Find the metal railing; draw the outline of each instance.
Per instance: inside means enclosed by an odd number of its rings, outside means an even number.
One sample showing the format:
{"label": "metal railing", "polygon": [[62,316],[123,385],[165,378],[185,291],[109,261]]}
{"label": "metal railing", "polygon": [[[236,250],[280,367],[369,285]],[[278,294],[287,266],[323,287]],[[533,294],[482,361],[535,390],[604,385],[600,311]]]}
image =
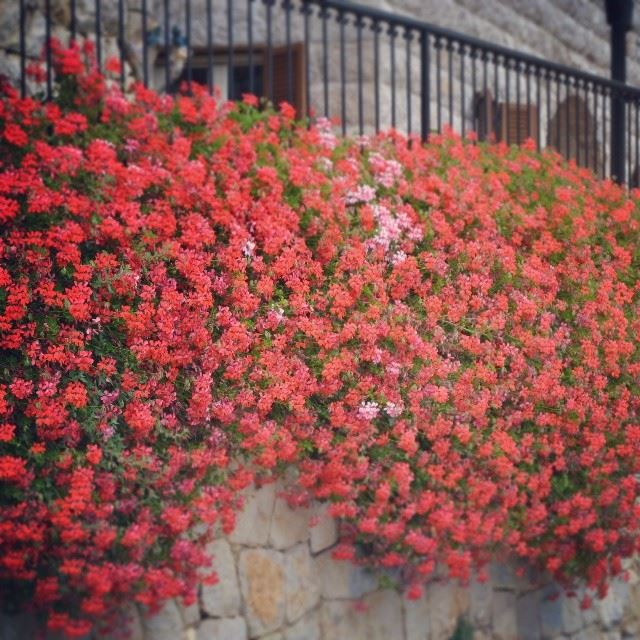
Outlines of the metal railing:
{"label": "metal railing", "polygon": [[[424,140],[449,125],[463,136],[474,130],[479,138],[518,144],[531,137],[539,148],[550,147],[601,176],[637,185],[640,162],[640,89],[413,19],[341,0],[68,0],[70,10],[57,23],[50,0],[44,2],[45,33],[42,48],[46,74],[43,87],[28,79],[27,66],[34,50],[28,31],[30,3],[20,0],[18,56],[20,61],[19,85],[23,94],[41,91],[50,97],[55,88],[50,40],[54,32],[66,34],[68,42],[89,38],[95,40],[97,61],[100,67],[113,52],[121,61],[121,82],[124,87],[131,76],[163,92],[200,82],[212,92],[217,85],[233,100],[246,91],[295,105],[300,115],[337,118],[344,133],[366,134],[392,127]],[[619,140],[613,155],[611,140]]]}

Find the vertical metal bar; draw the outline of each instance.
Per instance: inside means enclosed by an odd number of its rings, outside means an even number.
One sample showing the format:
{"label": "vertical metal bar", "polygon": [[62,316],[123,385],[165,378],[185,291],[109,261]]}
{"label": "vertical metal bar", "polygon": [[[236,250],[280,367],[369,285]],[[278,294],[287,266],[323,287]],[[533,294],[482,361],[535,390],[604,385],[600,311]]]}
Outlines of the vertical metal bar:
{"label": "vertical metal bar", "polygon": [[[622,185],[625,181],[625,157],[627,132],[625,132],[625,97],[621,88],[626,81],[626,33],[629,29],[633,2],[606,2],[607,16],[610,26],[611,78],[621,84],[611,88],[611,102],[610,106],[611,122],[611,147],[610,151],[611,171],[611,177]],[[627,6],[630,9],[628,19],[625,15]]]}
{"label": "vertical metal bar", "polygon": [[[213,31],[212,0],[206,0],[206,26],[207,60],[207,87],[209,95],[213,95],[214,68],[213,53]],[[251,81],[251,73],[250,75],[250,83]]]}
{"label": "vertical metal bar", "polygon": [[536,147],[538,151],[541,150],[541,126],[542,122],[541,105],[541,86],[540,68],[536,67],[536,116],[537,121],[536,132]]}
{"label": "vertical metal bar", "polygon": [[597,133],[598,127],[598,100],[597,96],[598,88],[595,84],[592,84],[593,98],[593,107],[594,111],[593,120],[593,169],[597,176],[599,174],[598,165],[597,143],[598,137]]}
{"label": "vertical metal bar", "polygon": [[191,46],[191,0],[185,0],[186,4],[185,9],[185,25],[187,57],[186,62],[187,85],[189,96],[192,92],[192,69]]}
{"label": "vertical metal bar", "polygon": [[464,139],[466,132],[465,111],[466,107],[465,92],[465,61],[466,49],[464,44],[461,41],[458,45],[458,53],[460,60],[460,78],[461,98],[460,102],[461,122],[461,134]]}
{"label": "vertical metal bar", "polygon": [[26,96],[26,17],[25,0],[20,0],[19,15],[19,31],[20,63],[20,90],[22,99]]}
{"label": "vertical metal bar", "polygon": [[363,135],[364,131],[363,98],[363,78],[362,55],[362,29],[363,25],[362,18],[359,14],[356,17],[357,39],[357,80],[358,102],[358,120],[359,134]]}
{"label": "vertical metal bar", "polygon": [[560,76],[557,72],[555,76],[556,82],[556,110],[555,114],[556,126],[556,148],[558,153],[562,154],[561,146],[560,141],[560,130],[561,126],[560,122],[561,118],[561,115],[559,111],[560,103]]}
{"label": "vertical metal bar", "polygon": [[421,137],[423,142],[427,141],[429,137],[431,125],[430,120],[430,36],[426,30],[422,30],[421,35],[421,91]]}
{"label": "vertical metal bar", "polygon": [[453,125],[453,43],[451,40],[447,40],[448,64],[448,98],[449,120],[449,125],[452,129]]}
{"label": "vertical metal bar", "polygon": [[[70,38],[71,42],[75,42],[77,33],[76,0],[70,0]],[[21,9],[24,2],[21,0]]]}
{"label": "vertical metal bar", "polygon": [[489,107],[488,103],[489,99],[488,92],[488,55],[486,50],[482,50],[483,70],[483,98],[485,107],[484,110],[484,128],[485,140],[489,138],[489,129],[490,125],[489,118]]}
{"label": "vertical metal bar", "polygon": [[[98,70],[102,70],[102,57],[101,34],[101,4],[100,0],[95,0],[95,24],[96,46],[96,58],[97,62]],[[47,7],[50,3],[50,0],[47,0]],[[46,23],[50,23],[49,18]]]}
{"label": "vertical metal bar", "polygon": [[584,166],[588,168],[589,166],[589,132],[588,101],[589,97],[588,88],[588,83],[586,80],[584,83],[583,118],[584,116],[584,145],[585,151]]}
{"label": "vertical metal bar", "polygon": [[571,154],[570,143],[570,134],[569,136],[570,128],[570,92],[569,94],[570,78],[565,74],[565,106],[566,104],[565,113],[565,134],[566,142],[565,140],[566,156],[567,160],[569,159]]}
{"label": "vertical metal bar", "polygon": [[527,116],[527,124],[526,128],[527,132],[527,139],[531,138],[531,98],[531,87],[530,76],[531,70],[529,65],[527,64],[525,68],[526,80],[526,98],[527,108],[526,112]]}
{"label": "vertical metal bar", "polygon": [[343,135],[346,135],[346,67],[345,44],[345,30],[346,18],[344,13],[340,11],[337,16],[339,23],[340,53],[340,89],[341,111],[341,123]]}
{"label": "vertical metal bar", "polygon": [[305,103],[307,117],[310,118],[311,113],[310,98],[310,70],[309,47],[310,36],[309,23],[309,18],[311,11],[306,0],[303,2],[304,24],[304,44],[305,66]]}
{"label": "vertical metal bar", "polygon": [[328,27],[329,13],[326,7],[323,5],[320,10],[319,16],[322,18],[322,37],[323,49],[322,56],[323,78],[324,100],[324,116],[329,118],[329,94],[328,61]]}
{"label": "vertical metal bar", "polygon": [[164,32],[165,64],[165,90],[169,92],[171,80],[171,53],[170,35],[169,12],[169,0],[164,0],[163,10],[164,24]]}
{"label": "vertical metal bar", "polygon": [[435,40],[436,56],[436,84],[437,106],[437,127],[438,133],[441,133],[442,127],[441,88],[441,41],[440,36],[436,36]]}
{"label": "vertical metal bar", "polygon": [[520,127],[521,123],[520,106],[521,108],[520,83],[520,61],[516,60],[515,59],[516,83],[516,144],[521,144],[521,129]]}
{"label": "vertical metal bar", "polygon": [[227,96],[229,100],[233,99],[234,87],[234,49],[233,26],[233,0],[227,0],[227,9],[226,13],[227,17],[227,45],[228,49],[227,54]]}
{"label": "vertical metal bar", "polygon": [[46,63],[46,93],[48,101],[52,96],[52,59],[51,36],[51,7],[50,0],[45,0],[45,41]]}
{"label": "vertical metal bar", "polygon": [[640,179],[640,114],[638,111],[638,101],[637,98],[634,104],[636,112],[636,136],[635,140],[636,144],[636,165],[634,168],[632,177],[633,181],[631,185],[632,187],[636,188],[640,186],[638,183]]}
{"label": "vertical metal bar", "polygon": [[474,102],[474,112],[473,116],[474,118],[473,122],[474,130],[476,126],[475,109],[475,105],[477,89],[477,50],[475,47],[471,47],[472,71],[472,99]]}
{"label": "vertical metal bar", "polygon": [[267,92],[269,100],[273,103],[274,97],[274,71],[273,64],[274,60],[273,49],[272,18],[272,12],[273,0],[266,0],[266,14],[267,36]]}
{"label": "vertical metal bar", "polygon": [[607,170],[611,168],[607,164],[607,144],[611,144],[607,136],[607,89],[604,87],[602,87],[602,99],[603,103],[602,107],[603,117],[602,121],[603,123],[603,133],[602,156],[602,172],[603,176],[607,176]]}
{"label": "vertical metal bar", "polygon": [[551,113],[551,72],[549,69],[545,69],[546,83],[546,109],[547,133],[547,139],[545,144],[549,146],[553,146],[552,134],[551,127],[552,118]]}
{"label": "vertical metal bar", "polygon": [[379,42],[380,26],[377,20],[372,23],[372,28],[374,32],[374,108],[375,128],[377,134],[380,129],[380,89],[379,66]]}
{"label": "vertical metal bar", "polygon": [[125,48],[124,33],[124,5],[123,0],[118,0],[118,43],[120,66],[120,85],[122,90],[124,90],[125,82],[125,71],[124,67],[125,63],[124,46]]}
{"label": "vertical metal bar", "polygon": [[410,138],[412,131],[412,112],[411,95],[412,91],[411,76],[411,46],[412,34],[409,28],[406,28],[405,32],[406,44],[406,105],[407,127],[407,133]]}
{"label": "vertical metal bar", "polygon": [[510,68],[511,60],[506,57],[504,61],[505,75],[505,90],[506,94],[505,105],[505,142],[509,145],[512,143],[510,133]]}
{"label": "vertical metal bar", "polygon": [[293,92],[293,55],[291,33],[291,10],[292,8],[290,0],[284,0],[283,5],[285,12],[285,35],[287,59],[287,102],[292,106],[294,101]]}
{"label": "vertical metal bar", "polygon": [[394,25],[390,25],[389,28],[390,58],[391,90],[391,121],[392,128],[396,129],[396,100],[395,77],[396,72],[395,65],[395,44],[396,30]]}
{"label": "vertical metal bar", "polygon": [[495,99],[494,97],[493,130],[496,143],[499,137],[499,116],[500,118],[499,109],[499,57],[497,53],[493,53],[494,87]]}
{"label": "vertical metal bar", "polygon": [[147,0],[142,0],[142,42],[143,52],[142,50],[143,57],[142,61],[143,69],[143,84],[146,88],[148,85],[148,50],[147,33],[148,29],[147,20]]}
{"label": "vertical metal bar", "polygon": [[632,162],[631,153],[631,105],[629,100],[625,98],[625,106],[627,117],[627,127],[626,131],[627,147],[626,151],[627,161],[627,170],[626,174],[627,178],[627,185],[629,184],[631,177],[631,160]]}
{"label": "vertical metal bar", "polygon": [[580,116],[581,118],[580,109],[580,81],[576,78],[575,85],[575,95],[576,93],[575,101],[576,109],[575,107],[576,115],[576,164],[580,166],[580,148],[581,144],[580,133]]}
{"label": "vertical metal bar", "polygon": [[253,95],[255,92],[255,80],[254,76],[255,72],[254,51],[253,32],[253,0],[247,0],[247,32],[248,54],[249,80],[249,92]]}

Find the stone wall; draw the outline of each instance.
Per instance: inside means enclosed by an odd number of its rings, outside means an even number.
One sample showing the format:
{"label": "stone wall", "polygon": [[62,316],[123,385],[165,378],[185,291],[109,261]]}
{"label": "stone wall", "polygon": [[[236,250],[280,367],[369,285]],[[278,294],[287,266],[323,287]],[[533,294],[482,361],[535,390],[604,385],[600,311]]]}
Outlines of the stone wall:
{"label": "stone wall", "polygon": [[[389,585],[396,577],[392,574],[375,574],[346,561],[334,560],[331,552],[339,537],[336,525],[321,505],[293,510],[280,494],[281,486],[271,484],[248,494],[245,508],[232,535],[216,540],[209,548],[219,580],[215,585],[202,587],[196,604],[186,607],[175,601],[168,602],[160,613],[147,618],[134,606],[123,613],[123,621],[111,636],[86,640],[215,640],[557,640],[628,640],[640,638],[640,580],[634,567],[628,568],[628,579],[614,582],[607,597],[583,612],[579,606],[579,596],[568,597],[546,577],[529,571],[521,575],[507,562],[491,564],[488,581],[464,587],[446,580],[432,579],[420,600],[410,601]],[[27,640],[38,636],[33,618],[13,618],[0,619],[1,640]]]}

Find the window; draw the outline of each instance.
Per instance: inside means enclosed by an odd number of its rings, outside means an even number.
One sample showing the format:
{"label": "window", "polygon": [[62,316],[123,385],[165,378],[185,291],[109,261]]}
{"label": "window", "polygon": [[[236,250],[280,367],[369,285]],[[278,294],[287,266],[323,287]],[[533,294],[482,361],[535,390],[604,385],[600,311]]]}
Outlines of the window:
{"label": "window", "polygon": [[594,119],[585,101],[577,95],[571,95],[559,104],[556,111],[548,124],[548,146],[552,147],[566,158],[575,160],[578,165],[592,168],[597,173],[601,170],[600,154],[597,141]]}
{"label": "window", "polygon": [[[255,45],[251,53],[246,46],[238,46],[233,49],[232,91],[228,92],[228,49],[215,47],[212,57],[213,67],[209,70],[209,57],[207,48],[197,47],[193,49],[191,57],[191,80],[200,84],[207,85],[212,73],[212,84],[220,89],[223,96],[228,96],[234,100],[239,100],[244,93],[253,93],[258,96],[267,97],[271,83],[273,94],[270,99],[276,105],[283,101],[290,102],[300,117],[306,114],[304,48],[302,43],[293,43],[290,48],[286,46],[274,46],[269,54],[266,45]],[[172,82],[169,91],[175,93],[188,76],[186,63],[179,76]],[[161,53],[156,64],[161,69],[166,61],[165,55]],[[289,60],[291,60],[291,71],[289,74]]]}
{"label": "window", "polygon": [[493,139],[497,141],[503,141],[509,144],[520,144],[529,138],[536,140],[538,135],[539,120],[538,111],[535,105],[500,102],[494,100],[490,91],[477,93],[474,100],[474,126],[480,140]]}

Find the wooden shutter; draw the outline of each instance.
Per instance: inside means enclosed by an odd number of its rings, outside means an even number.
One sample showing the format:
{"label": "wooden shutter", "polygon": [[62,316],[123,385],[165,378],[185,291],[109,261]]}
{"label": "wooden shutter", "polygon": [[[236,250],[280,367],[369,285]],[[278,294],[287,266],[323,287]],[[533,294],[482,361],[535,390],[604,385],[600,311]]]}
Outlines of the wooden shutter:
{"label": "wooden shutter", "polygon": [[522,144],[527,138],[537,139],[539,121],[537,108],[533,105],[519,105],[512,103],[499,103],[498,108],[498,140],[511,144]]}
{"label": "wooden shutter", "polygon": [[477,92],[474,97],[473,109],[474,113],[474,128],[477,133],[479,140],[487,140],[495,138],[495,102],[490,91],[488,90],[484,92]]}
{"label": "wooden shutter", "polygon": [[[288,68],[289,50],[288,46],[274,47],[272,54],[273,74],[273,104],[277,107],[281,101],[290,102],[296,111],[297,117],[303,117],[306,113],[306,107],[304,46],[300,43],[293,43],[291,47],[291,100],[289,94],[289,72]],[[265,93],[268,93],[269,66],[270,62],[265,49],[263,53],[265,63],[264,68],[263,85]]]}

